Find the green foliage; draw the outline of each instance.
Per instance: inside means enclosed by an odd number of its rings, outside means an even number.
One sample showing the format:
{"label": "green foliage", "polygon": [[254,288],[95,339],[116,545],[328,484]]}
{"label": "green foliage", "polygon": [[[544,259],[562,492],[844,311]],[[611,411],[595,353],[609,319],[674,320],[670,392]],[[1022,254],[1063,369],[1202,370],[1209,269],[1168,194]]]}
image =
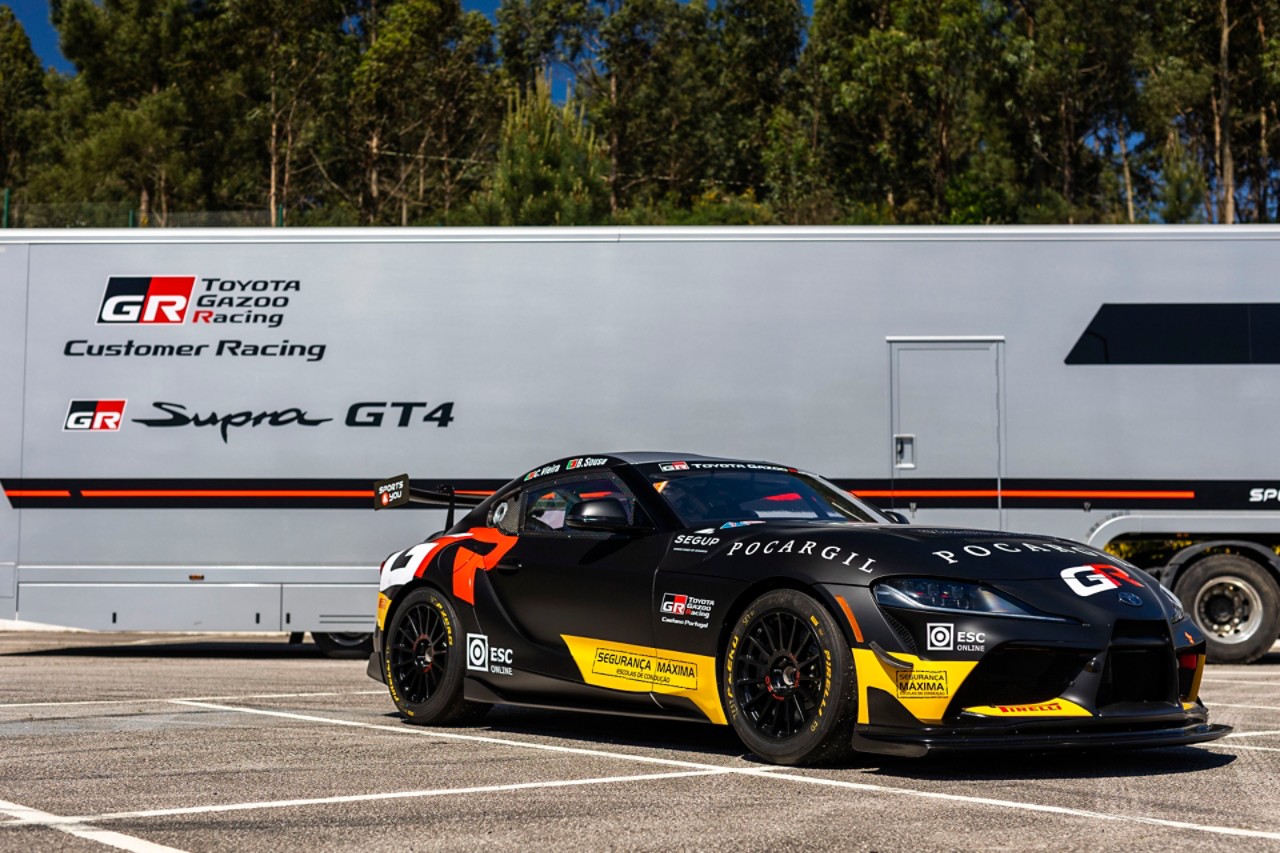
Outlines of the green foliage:
{"label": "green foliage", "polygon": [[0,6],[0,187],[11,186],[20,180],[25,158],[32,145],[29,112],[43,105],[45,101],[43,78],[39,63],[31,48],[29,38],[8,7]]}
{"label": "green foliage", "polygon": [[817,0],[809,22],[798,0],[501,0],[495,23],[452,0],[53,0],[50,11],[76,75],[43,72],[12,12],[0,5],[0,178],[19,206],[68,205],[47,221],[115,223],[122,208],[153,225],[195,221],[179,211],[224,210],[226,221],[273,220],[279,208],[288,224],[942,224],[1274,221],[1280,210],[1280,0]]}
{"label": "green foliage", "polygon": [[608,215],[607,164],[603,146],[584,120],[584,108],[569,101],[560,107],[551,100],[549,83],[543,79],[527,95],[512,94],[502,129],[495,174],[476,204],[479,219],[487,225],[587,225],[604,223]]}

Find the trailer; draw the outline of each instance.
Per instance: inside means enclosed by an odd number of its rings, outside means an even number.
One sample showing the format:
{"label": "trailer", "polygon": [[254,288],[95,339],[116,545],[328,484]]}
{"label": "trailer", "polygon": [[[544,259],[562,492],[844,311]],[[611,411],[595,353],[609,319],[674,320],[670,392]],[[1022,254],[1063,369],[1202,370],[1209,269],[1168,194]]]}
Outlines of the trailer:
{"label": "trailer", "polygon": [[918,524],[1050,533],[1105,548],[1161,576],[1206,631],[1215,660],[1254,660],[1280,635],[1280,300],[1271,277],[1280,265],[1280,229],[1268,227],[898,228],[272,229],[268,230],[0,231],[0,618],[98,630],[309,631],[336,649],[373,626],[379,559],[442,525],[440,511],[369,513],[373,481],[407,469],[415,482],[483,492],[545,460],[599,450],[661,450],[774,460],[811,469]]}

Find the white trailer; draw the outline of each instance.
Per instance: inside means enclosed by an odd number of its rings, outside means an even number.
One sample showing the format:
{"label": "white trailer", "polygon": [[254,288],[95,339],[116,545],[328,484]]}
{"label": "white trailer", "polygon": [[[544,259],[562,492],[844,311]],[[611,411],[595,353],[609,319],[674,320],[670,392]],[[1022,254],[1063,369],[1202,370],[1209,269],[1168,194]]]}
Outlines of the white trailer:
{"label": "white trailer", "polygon": [[1280,421],[1280,230],[1268,227],[1014,228],[527,229],[0,231],[0,613],[0,617],[103,630],[264,630],[361,633],[372,625],[378,560],[408,537],[440,527],[438,512],[368,513],[370,481],[408,468],[415,481],[486,490],[546,459],[602,450],[662,449],[777,460],[815,470],[916,522],[1054,533],[1108,548],[1163,575],[1203,626],[1218,660],[1254,659],[1280,634],[1280,472],[1275,425]]}

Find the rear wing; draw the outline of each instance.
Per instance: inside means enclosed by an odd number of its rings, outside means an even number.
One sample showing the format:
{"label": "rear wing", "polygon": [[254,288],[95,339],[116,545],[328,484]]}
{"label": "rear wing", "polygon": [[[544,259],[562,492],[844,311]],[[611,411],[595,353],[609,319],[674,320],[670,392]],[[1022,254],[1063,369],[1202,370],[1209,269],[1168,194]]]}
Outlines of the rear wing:
{"label": "rear wing", "polygon": [[456,507],[473,508],[480,505],[489,494],[470,491],[459,492],[450,485],[442,483],[432,489],[428,489],[411,486],[408,474],[404,474],[374,483],[374,510],[398,507],[412,503],[437,508],[447,508],[446,530],[454,525],[454,512]]}

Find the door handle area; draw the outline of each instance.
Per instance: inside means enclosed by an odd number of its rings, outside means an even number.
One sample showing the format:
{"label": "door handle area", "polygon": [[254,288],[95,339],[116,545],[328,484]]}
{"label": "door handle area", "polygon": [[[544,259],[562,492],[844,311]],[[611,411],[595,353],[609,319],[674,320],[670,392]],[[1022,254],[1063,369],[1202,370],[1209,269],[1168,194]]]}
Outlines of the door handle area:
{"label": "door handle area", "polygon": [[894,467],[900,469],[911,469],[916,467],[915,434],[894,434],[893,439],[893,449]]}
{"label": "door handle area", "polygon": [[523,568],[523,562],[519,560],[503,560],[496,564],[496,568],[499,572],[508,573],[513,573]]}

